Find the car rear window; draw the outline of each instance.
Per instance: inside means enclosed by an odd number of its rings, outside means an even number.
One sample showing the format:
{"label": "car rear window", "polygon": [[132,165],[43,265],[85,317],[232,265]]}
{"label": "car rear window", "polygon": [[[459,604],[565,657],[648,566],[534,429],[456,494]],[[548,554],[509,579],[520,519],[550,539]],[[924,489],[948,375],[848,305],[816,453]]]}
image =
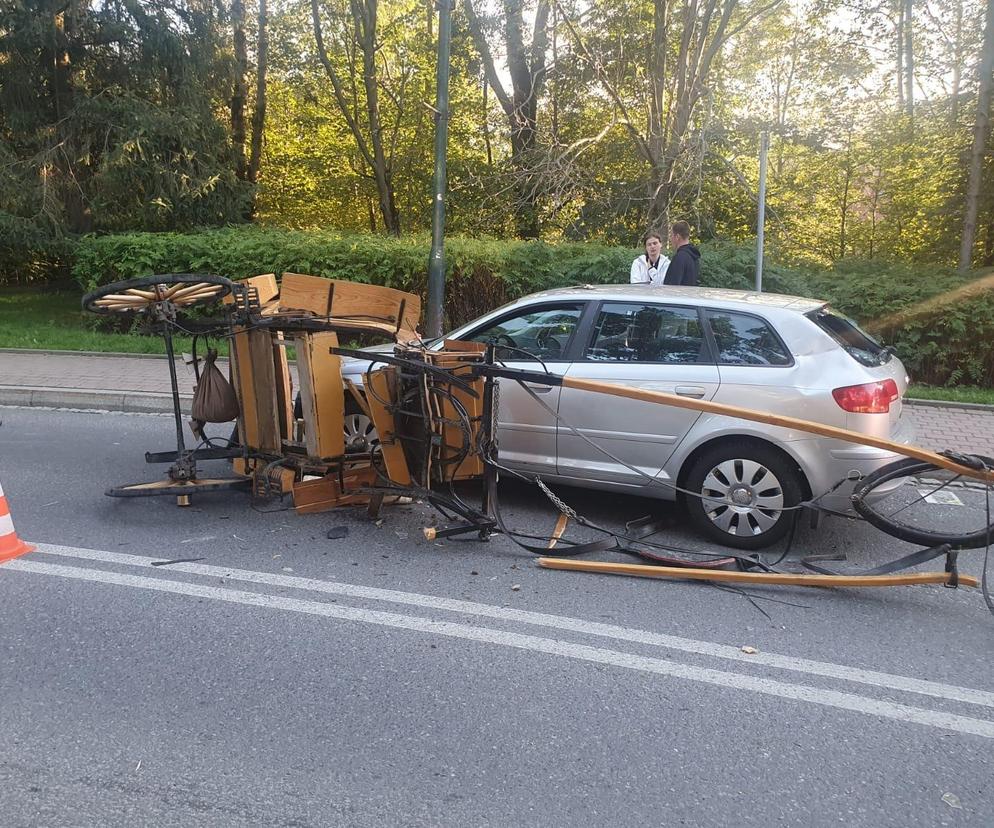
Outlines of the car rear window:
{"label": "car rear window", "polygon": [[873,367],[885,364],[893,358],[890,351],[861,329],[856,322],[828,308],[824,307],[808,314],[810,319],[839,343],[847,353],[864,366]]}
{"label": "car rear window", "polygon": [[779,338],[765,321],[755,316],[725,311],[707,311],[707,317],[718,348],[719,364],[726,365],[747,365],[788,366],[792,364],[792,357]]}

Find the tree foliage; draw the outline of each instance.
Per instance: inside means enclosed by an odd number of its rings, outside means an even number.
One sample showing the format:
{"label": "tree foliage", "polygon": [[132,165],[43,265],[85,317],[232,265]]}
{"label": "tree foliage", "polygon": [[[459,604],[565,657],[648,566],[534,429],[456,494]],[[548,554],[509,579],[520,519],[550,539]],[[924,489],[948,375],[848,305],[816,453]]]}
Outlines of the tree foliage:
{"label": "tree foliage", "polygon": [[[631,244],[651,225],[686,217],[700,239],[750,240],[756,232],[759,135],[771,132],[766,238],[783,261],[826,267],[848,258],[954,264],[962,247],[968,264],[994,263],[994,196],[989,109],[992,63],[983,35],[994,0],[602,0],[465,0],[454,7],[450,94],[447,225],[456,233]],[[420,234],[430,227],[436,9],[426,0],[86,0],[7,0],[0,8],[0,256],[41,269],[59,258],[63,235],[91,231],[172,230],[244,221],[287,227]]]}

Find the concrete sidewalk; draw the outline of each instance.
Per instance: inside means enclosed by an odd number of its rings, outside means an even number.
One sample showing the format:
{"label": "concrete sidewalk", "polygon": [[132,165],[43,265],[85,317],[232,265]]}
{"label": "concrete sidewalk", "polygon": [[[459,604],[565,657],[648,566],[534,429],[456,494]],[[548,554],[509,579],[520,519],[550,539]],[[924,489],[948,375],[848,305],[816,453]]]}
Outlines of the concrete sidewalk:
{"label": "concrete sidewalk", "polygon": [[[172,412],[168,369],[164,356],[130,355],[0,349],[0,405],[33,406],[151,413]],[[906,405],[906,415],[912,418],[917,428],[919,445],[936,450],[951,448],[994,457],[994,407],[915,402]],[[194,378],[192,370],[177,359],[177,371],[184,409],[188,412],[193,390]],[[225,373],[227,365],[219,360],[219,365]]]}

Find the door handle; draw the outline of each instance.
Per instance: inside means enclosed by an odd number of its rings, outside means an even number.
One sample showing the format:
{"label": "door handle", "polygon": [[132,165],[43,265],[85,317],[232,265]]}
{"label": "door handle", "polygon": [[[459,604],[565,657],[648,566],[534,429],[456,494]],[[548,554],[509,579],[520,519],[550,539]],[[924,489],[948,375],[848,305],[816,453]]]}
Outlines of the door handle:
{"label": "door handle", "polygon": [[699,386],[676,386],[675,391],[677,395],[699,399],[703,398],[706,394],[706,388]]}
{"label": "door handle", "polygon": [[542,394],[551,392],[553,386],[528,383],[524,383],[525,386],[534,393],[538,394]]}

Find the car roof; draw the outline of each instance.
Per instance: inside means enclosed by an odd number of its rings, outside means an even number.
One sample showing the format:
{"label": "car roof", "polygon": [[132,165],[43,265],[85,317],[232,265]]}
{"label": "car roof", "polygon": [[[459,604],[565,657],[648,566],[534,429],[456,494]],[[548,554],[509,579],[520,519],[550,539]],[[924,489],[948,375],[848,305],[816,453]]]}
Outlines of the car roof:
{"label": "car roof", "polygon": [[744,310],[764,308],[784,309],[803,314],[825,306],[825,301],[783,294],[704,287],[667,286],[655,287],[642,285],[619,284],[615,285],[581,285],[542,291],[523,297],[513,304],[530,303],[536,300],[574,298],[629,301],[691,301],[702,306],[728,308],[737,307]]}

